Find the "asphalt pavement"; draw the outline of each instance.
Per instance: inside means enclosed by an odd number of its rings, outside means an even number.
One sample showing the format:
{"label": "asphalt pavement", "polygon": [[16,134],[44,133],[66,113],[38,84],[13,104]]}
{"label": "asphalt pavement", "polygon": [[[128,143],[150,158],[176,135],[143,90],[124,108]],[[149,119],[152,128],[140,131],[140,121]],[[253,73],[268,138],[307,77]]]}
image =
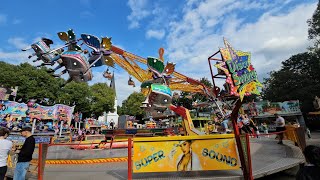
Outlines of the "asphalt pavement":
{"label": "asphalt pavement", "polygon": [[[259,180],[270,180],[268,179],[277,180],[295,180],[295,175],[298,169],[299,168],[294,168],[290,171],[284,171],[267,176],[268,177],[259,178]],[[320,131],[312,131],[311,134],[311,138],[308,138],[306,135],[306,141],[307,145],[313,145],[320,146]]]}

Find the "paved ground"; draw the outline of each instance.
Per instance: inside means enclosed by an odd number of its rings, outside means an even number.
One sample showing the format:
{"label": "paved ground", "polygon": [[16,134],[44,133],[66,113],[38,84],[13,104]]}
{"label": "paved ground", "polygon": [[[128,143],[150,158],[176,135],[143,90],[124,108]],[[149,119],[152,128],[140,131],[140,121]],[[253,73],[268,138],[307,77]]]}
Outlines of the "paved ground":
{"label": "paved ground", "polygon": [[[277,180],[295,180],[295,174],[298,169],[297,167],[292,169],[288,172],[289,171],[284,171],[267,176],[259,179],[260,180],[270,180],[268,179]],[[307,136],[306,139],[307,145],[315,145],[320,146],[320,131],[315,131],[311,132],[311,136],[310,140]]]}
{"label": "paved ground", "polygon": [[[295,175],[298,168],[294,168],[296,169],[292,169],[292,171],[288,172],[281,172],[273,174],[263,178],[259,178],[262,180],[270,180],[268,179],[277,180],[295,180]],[[320,131],[315,131],[311,132],[311,136],[310,140],[307,136],[306,139],[307,145],[313,145],[320,146]]]}

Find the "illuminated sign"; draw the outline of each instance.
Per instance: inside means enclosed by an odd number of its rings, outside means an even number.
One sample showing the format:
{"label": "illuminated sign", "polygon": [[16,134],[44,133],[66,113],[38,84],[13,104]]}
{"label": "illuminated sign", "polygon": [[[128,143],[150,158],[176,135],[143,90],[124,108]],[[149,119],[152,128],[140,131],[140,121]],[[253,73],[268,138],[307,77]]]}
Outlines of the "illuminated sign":
{"label": "illuminated sign", "polygon": [[226,48],[220,48],[220,51],[223,58],[222,62],[215,65],[215,66],[223,71],[227,77],[226,81],[230,86],[230,91],[231,95],[239,96],[242,102],[244,96],[247,96],[253,94],[261,95],[257,87],[262,87],[262,85],[257,78],[257,74],[251,63],[251,54],[248,52],[237,51],[232,48],[229,42],[224,39],[224,43]]}

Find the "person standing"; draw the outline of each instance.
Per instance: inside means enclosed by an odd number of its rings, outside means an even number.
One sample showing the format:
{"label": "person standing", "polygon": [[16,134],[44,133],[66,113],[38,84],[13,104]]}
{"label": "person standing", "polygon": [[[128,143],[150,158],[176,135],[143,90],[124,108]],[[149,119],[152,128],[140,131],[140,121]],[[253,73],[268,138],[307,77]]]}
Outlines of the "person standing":
{"label": "person standing", "polygon": [[284,138],[283,131],[287,130],[285,128],[285,119],[276,113],[277,114],[274,114],[276,118],[276,131],[278,132],[282,132],[278,134],[279,140],[278,144],[283,144],[283,136]]}
{"label": "person standing", "polygon": [[228,133],[232,131],[228,129],[228,125],[231,115],[232,111],[227,109],[228,108],[223,108],[224,116],[223,120],[221,124],[224,129],[225,133]]}
{"label": "person standing", "polygon": [[111,129],[114,129],[114,123],[113,118],[110,123]]}
{"label": "person standing", "polygon": [[[265,121],[262,125],[263,129],[264,129],[264,133],[267,134],[268,134],[268,126]],[[266,136],[269,137],[269,135]]]}
{"label": "person standing", "polygon": [[4,180],[6,172],[7,172],[7,161],[8,155],[10,151],[12,148],[12,142],[6,139],[7,138],[9,134],[9,130],[5,128],[0,128],[0,180]]}
{"label": "person standing", "polygon": [[26,137],[26,139],[21,149],[20,150],[16,150],[18,154],[18,159],[15,170],[14,171],[14,176],[13,180],[25,180],[25,177],[30,164],[31,159],[32,161],[32,157],[35,147],[35,140],[31,133],[32,129],[31,127],[23,127],[21,131],[21,135],[24,137]]}

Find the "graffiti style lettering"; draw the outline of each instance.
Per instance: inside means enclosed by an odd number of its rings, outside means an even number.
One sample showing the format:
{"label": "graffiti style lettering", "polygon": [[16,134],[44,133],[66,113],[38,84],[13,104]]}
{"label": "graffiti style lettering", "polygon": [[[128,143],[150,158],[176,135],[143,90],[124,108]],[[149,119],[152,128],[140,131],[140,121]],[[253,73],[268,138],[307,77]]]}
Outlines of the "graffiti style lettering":
{"label": "graffiti style lettering", "polygon": [[254,80],[257,79],[257,75],[256,71],[252,71],[247,73],[240,75],[242,76],[238,76],[235,74],[232,75],[233,79],[236,80],[235,83],[236,87],[237,86],[241,84],[245,84]]}
{"label": "graffiti style lettering", "polygon": [[138,170],[142,168],[143,167],[145,167],[152,163],[152,161],[157,162],[162,159],[165,158],[164,153],[161,149],[159,152],[158,150],[158,152],[148,156],[147,157],[135,162],[134,165],[135,163],[136,170]]}
{"label": "graffiti style lettering", "polygon": [[210,150],[210,151],[206,148],[204,148],[202,152],[202,155],[205,157],[209,157],[210,159],[214,159],[219,162],[224,163],[225,163],[230,166],[235,167],[233,166],[237,166],[237,159],[226,155],[224,155],[218,152],[213,151],[215,150]]}
{"label": "graffiti style lettering", "polygon": [[250,64],[248,63],[250,62],[246,61],[236,63],[233,61],[226,61],[227,65],[229,69],[230,73],[232,73],[232,74],[243,69],[248,68]]}

